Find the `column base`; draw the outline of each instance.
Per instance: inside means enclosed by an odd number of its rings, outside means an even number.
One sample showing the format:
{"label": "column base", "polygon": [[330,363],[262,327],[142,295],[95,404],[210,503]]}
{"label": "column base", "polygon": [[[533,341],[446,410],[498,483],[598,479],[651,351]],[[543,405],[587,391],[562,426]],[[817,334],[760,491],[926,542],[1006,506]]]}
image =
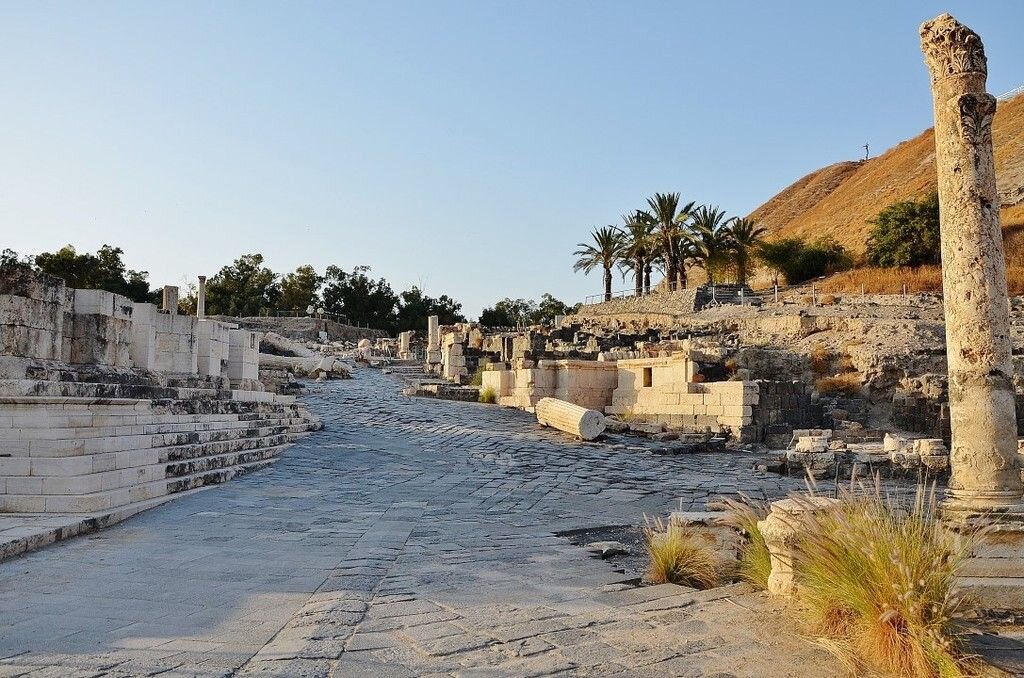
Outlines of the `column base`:
{"label": "column base", "polygon": [[975,511],[961,510],[949,512],[944,509],[943,522],[951,531],[967,535],[973,535],[973,552],[964,562],[957,577],[957,586],[967,593],[974,604],[985,614],[1024,611],[1024,506],[1018,506],[1012,511]]}
{"label": "column base", "polygon": [[1007,513],[1024,515],[1024,497],[1019,490],[975,490],[947,489],[941,507],[944,514],[951,513],[995,513],[1002,514]]}

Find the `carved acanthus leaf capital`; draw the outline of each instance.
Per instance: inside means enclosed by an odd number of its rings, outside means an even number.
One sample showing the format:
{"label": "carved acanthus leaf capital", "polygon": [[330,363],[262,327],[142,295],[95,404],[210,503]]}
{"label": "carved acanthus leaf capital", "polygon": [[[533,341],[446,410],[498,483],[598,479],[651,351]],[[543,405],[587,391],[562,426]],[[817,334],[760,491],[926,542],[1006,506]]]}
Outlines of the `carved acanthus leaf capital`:
{"label": "carved acanthus leaf capital", "polygon": [[976,33],[959,22],[949,14],[943,14],[921,25],[920,31],[922,48],[933,82],[949,76],[967,73],[979,73],[987,76],[987,62],[982,41]]}

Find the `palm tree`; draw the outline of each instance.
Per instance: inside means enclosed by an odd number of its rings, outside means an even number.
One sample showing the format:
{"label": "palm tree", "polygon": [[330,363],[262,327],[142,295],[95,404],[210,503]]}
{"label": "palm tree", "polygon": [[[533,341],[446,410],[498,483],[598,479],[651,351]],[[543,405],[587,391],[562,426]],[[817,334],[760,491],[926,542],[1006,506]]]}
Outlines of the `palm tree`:
{"label": "palm tree", "polygon": [[751,251],[755,249],[765,234],[768,231],[750,218],[732,218],[728,226],[729,237],[737,274],[737,282],[741,285],[746,284]]}
{"label": "palm tree", "polygon": [[578,258],[573,267],[574,272],[582,271],[588,273],[598,267],[603,268],[604,300],[608,302],[611,298],[612,269],[620,259],[622,253],[623,235],[621,231],[610,225],[593,230],[593,243],[578,243],[578,248],[573,254]]}
{"label": "palm tree", "polygon": [[714,285],[716,269],[721,266],[731,250],[731,237],[725,212],[716,207],[702,206],[693,213],[690,225],[690,233],[686,236],[694,251],[692,259],[704,269],[710,284]]}
{"label": "palm tree", "polygon": [[680,262],[678,247],[680,236],[684,233],[684,229],[695,203],[691,202],[679,207],[680,193],[658,193],[648,199],[649,215],[655,225],[655,231],[659,239],[665,264],[665,274],[670,291],[681,284],[685,287],[685,278],[679,274]]}
{"label": "palm tree", "polygon": [[649,215],[640,209],[630,215],[623,215],[624,228],[621,229],[623,235],[622,262],[625,267],[633,272],[635,284],[635,296],[641,296],[649,291],[651,258],[656,244],[653,237],[654,224]]}

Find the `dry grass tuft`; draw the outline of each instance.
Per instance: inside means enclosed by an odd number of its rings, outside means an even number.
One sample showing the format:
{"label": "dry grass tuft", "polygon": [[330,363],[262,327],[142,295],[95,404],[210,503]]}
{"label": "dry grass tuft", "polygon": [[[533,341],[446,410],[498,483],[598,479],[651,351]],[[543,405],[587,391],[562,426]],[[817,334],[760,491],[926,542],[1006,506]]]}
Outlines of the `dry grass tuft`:
{"label": "dry grass tuft", "polygon": [[725,510],[718,522],[740,532],[747,539],[741,549],[738,571],[740,577],[760,590],[766,590],[771,567],[769,551],[757,523],[767,516],[767,507],[763,504],[742,496],[740,500],[729,498],[723,498],[708,507],[713,510]]}
{"label": "dry grass tuft", "polygon": [[874,490],[845,491],[837,508],[808,516],[798,546],[796,567],[801,579],[800,598],[816,630],[824,636],[822,644],[850,664],[865,669],[918,678],[964,676],[968,667],[953,617],[963,603],[954,586],[958,571],[971,550],[971,538],[958,539],[943,527],[937,516],[934,488],[919,487],[913,503],[882,497],[877,484]]}
{"label": "dry grass tuft", "polygon": [[659,518],[652,522],[645,517],[646,526],[644,533],[649,560],[648,579],[654,583],[671,583],[703,589],[712,588],[718,584],[718,559],[712,547],[706,542],[691,528],[670,521],[666,524]]}
{"label": "dry grass tuft", "polygon": [[819,300],[819,304],[823,306],[829,306],[833,305],[837,303],[837,297],[831,294],[823,294]]}
{"label": "dry grass tuft", "polygon": [[487,404],[496,404],[497,400],[497,394],[494,388],[490,386],[488,386],[481,389],[479,393],[479,402]]}
{"label": "dry grass tuft", "polygon": [[854,395],[860,393],[862,386],[861,375],[855,371],[853,372],[846,372],[833,376],[829,376],[818,378],[815,383],[816,390],[822,394],[828,394],[841,393],[850,395]]}
{"label": "dry grass tuft", "polygon": [[829,371],[833,357],[831,352],[824,344],[815,344],[811,349],[809,357],[810,368],[813,373],[819,377],[823,376]]}

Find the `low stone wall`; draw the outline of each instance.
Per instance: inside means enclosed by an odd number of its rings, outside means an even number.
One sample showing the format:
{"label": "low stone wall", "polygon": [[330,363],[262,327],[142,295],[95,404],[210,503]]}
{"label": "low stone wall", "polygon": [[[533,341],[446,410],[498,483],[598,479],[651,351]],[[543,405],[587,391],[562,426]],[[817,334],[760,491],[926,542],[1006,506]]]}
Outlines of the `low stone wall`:
{"label": "low stone wall", "polygon": [[611,394],[618,380],[618,370],[615,362],[572,360],[541,360],[534,366],[514,370],[502,368],[505,363],[492,363],[482,374],[482,387],[494,389],[499,404],[531,411],[542,398],[550,397],[590,409],[603,410],[611,401]]}
{"label": "low stone wall", "polygon": [[264,332],[272,331],[293,340],[310,341],[319,340],[319,332],[326,332],[328,341],[346,341],[357,344],[360,339],[372,339],[388,337],[384,330],[357,327],[338,323],[330,320],[307,317],[235,317],[218,315],[208,317],[217,320],[236,324],[241,328]]}
{"label": "low stone wall", "polygon": [[598,320],[613,316],[625,318],[633,316],[637,319],[643,318],[653,322],[658,320],[671,321],[678,315],[694,312],[698,291],[694,288],[680,290],[673,292],[654,292],[646,296],[621,298],[599,303],[582,306],[577,313],[567,318],[566,322],[576,322],[582,320]]}

